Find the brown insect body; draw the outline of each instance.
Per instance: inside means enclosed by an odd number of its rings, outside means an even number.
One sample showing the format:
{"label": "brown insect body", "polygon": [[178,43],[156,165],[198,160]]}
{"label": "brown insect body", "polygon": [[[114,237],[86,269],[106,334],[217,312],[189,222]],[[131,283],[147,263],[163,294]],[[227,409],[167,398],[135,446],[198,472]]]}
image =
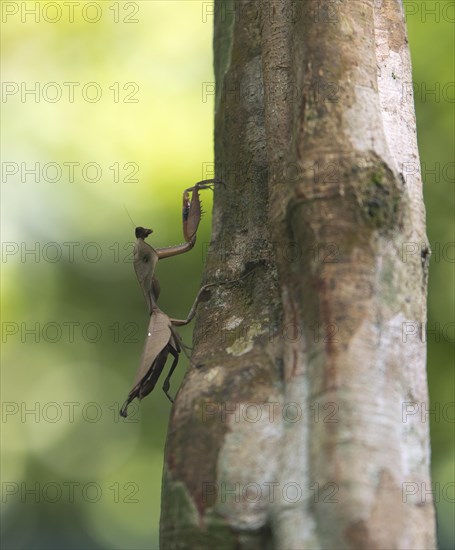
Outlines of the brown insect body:
{"label": "brown insect body", "polygon": [[127,416],[127,406],[137,397],[141,399],[150,393],[154,388],[164,368],[169,354],[173,355],[174,361],[164,385],[163,388],[168,398],[173,402],[167,391],[169,388],[169,380],[178,362],[178,358],[181,348],[172,326],[170,318],[156,306],[155,306],[150,317],[149,327],[142,354],[139,367],[134,382],[133,387],[129,393],[127,399],[122,407],[120,414],[125,417]]}
{"label": "brown insect body", "polygon": [[170,385],[170,379],[177,364],[183,344],[173,326],[182,326],[190,322],[194,316],[200,296],[206,288],[216,283],[205,285],[200,290],[186,320],[172,319],[158,307],[157,302],[160,290],[158,281],[154,275],[155,269],[159,260],[186,252],[192,249],[196,241],[196,234],[201,216],[201,206],[199,194],[199,190],[208,188],[212,190],[215,183],[224,183],[218,180],[204,180],[183,192],[183,231],[186,242],[182,244],[171,247],[155,249],[143,240],[151,234],[152,230],[141,227],[137,227],[135,231],[136,239],[134,250],[134,268],[145,299],[150,318],[147,335],[138,370],[131,390],[119,413],[126,418],[128,405],[137,397],[141,399],[150,393],[154,388],[165,366],[169,353],[174,359],[163,385],[163,389],[170,401],[174,402],[168,392]]}
{"label": "brown insect body", "polygon": [[133,263],[136,275],[144,296],[150,315],[152,312],[153,302],[157,300],[159,293],[159,284],[157,280],[154,276],[155,269],[159,259],[159,255],[157,251],[143,240],[154,231],[140,227],[137,227],[135,231],[137,239],[134,247],[133,256]]}

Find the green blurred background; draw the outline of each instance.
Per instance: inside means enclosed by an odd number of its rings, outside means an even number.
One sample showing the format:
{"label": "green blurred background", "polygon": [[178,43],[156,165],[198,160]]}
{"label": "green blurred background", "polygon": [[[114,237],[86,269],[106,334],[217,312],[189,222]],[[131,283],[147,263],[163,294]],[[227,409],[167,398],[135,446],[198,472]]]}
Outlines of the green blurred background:
{"label": "green blurred background", "polygon": [[[170,405],[161,390],[134,409],[128,422],[118,419],[118,408],[129,390],[140,355],[147,322],[145,307],[131,264],[133,229],[124,205],[136,224],[154,228],[153,246],[165,246],[181,242],[181,189],[210,174],[213,157],[213,96],[203,97],[203,83],[212,84],[212,22],[207,1],[151,1],[131,2],[82,2],[73,4],[74,13],[60,1],[61,19],[53,2],[2,2],[2,79],[4,87],[2,102],[2,423],[2,509],[1,513],[2,547],[6,549],[157,549],[163,451]],[[437,412],[424,418],[432,423],[433,475],[438,498],[440,549],[453,547],[454,452],[453,400],[453,269],[453,177],[453,12],[443,7],[453,2],[407,2],[406,8],[414,71],[419,142],[424,174],[429,238],[434,252],[430,272],[429,326],[439,331],[429,336],[429,377],[431,401]],[[186,315],[200,283],[206,245],[210,238],[211,197],[204,195],[207,216],[201,225],[198,242],[192,253],[163,262],[157,270],[162,284],[161,308],[176,317]],[[183,358],[170,387],[175,393],[188,362]],[[38,4],[39,19],[24,12]],[[191,328],[181,331],[186,342],[191,342]],[[37,82],[40,87],[38,95],[26,94]],[[38,162],[38,175],[26,174]],[[424,91],[436,87],[436,96]]]}

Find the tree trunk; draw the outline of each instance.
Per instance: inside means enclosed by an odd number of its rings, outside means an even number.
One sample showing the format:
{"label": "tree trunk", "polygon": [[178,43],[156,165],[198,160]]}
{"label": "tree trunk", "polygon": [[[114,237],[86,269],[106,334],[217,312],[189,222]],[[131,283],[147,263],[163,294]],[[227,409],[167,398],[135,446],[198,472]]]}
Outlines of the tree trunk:
{"label": "tree trunk", "polygon": [[213,220],[213,240],[206,267],[206,283],[248,275],[234,285],[216,286],[198,313],[191,366],[178,395],[170,421],[164,469],[161,527],[161,548],[406,549],[435,549],[434,511],[431,493],[428,425],[414,407],[428,403],[425,363],[426,351],[420,331],[425,320],[429,250],[427,244],[411,86],[411,66],[400,0],[279,1],[219,2],[215,4],[215,73],[217,86],[215,136],[216,174],[228,183],[216,191]]}

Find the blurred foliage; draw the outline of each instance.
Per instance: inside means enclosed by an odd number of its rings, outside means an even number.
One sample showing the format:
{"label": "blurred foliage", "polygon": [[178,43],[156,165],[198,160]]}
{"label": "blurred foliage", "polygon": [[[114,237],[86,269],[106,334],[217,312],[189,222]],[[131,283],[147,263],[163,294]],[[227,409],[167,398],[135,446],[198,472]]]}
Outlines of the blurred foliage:
{"label": "blurred foliage", "polygon": [[430,422],[432,453],[432,479],[438,519],[438,541],[440,550],[448,550],[455,547],[454,506],[455,469],[454,404],[455,375],[454,348],[454,305],[455,301],[454,268],[455,259],[454,202],[454,167],[455,136],[454,123],[454,23],[455,18],[453,2],[404,2],[408,17],[408,30],[413,66],[417,128],[427,219],[427,232],[431,248],[427,330],[428,352],[428,377],[430,402],[426,408],[421,407],[422,419]]}
{"label": "blurred foliage", "polygon": [[[204,17],[204,1],[79,2],[72,17],[65,7],[59,20],[54,2],[2,2],[2,81],[11,85],[2,105],[2,159],[15,174],[2,173],[2,469],[2,548],[157,549],[162,461],[170,405],[160,390],[136,408],[128,423],[118,418],[118,407],[127,395],[140,354],[148,316],[131,265],[133,229],[124,206],[136,224],[154,227],[153,245],[164,246],[181,242],[181,190],[209,174],[204,168],[212,163],[213,96],[203,97],[203,83],[212,83],[212,20]],[[438,20],[424,9],[433,2],[412,2],[408,23],[415,82],[420,86],[416,104],[421,160],[429,170],[424,175],[429,237],[432,247],[428,326],[441,328],[439,336],[429,335],[429,373],[431,406],[440,408],[425,418],[431,420],[434,482],[440,483],[439,520],[441,548],[449,548],[453,539],[450,503],[441,490],[453,481],[453,410],[445,406],[453,401],[453,329],[442,330],[452,321],[453,288],[450,284],[454,252],[445,245],[453,240],[453,125],[453,28],[442,12]],[[210,219],[204,219],[193,253],[164,262],[157,271],[162,283],[161,307],[175,316],[185,315],[199,286],[206,245],[210,238]],[[176,392],[187,364],[184,357],[170,388]],[[422,92],[422,86],[440,87],[440,96]],[[39,84],[39,95],[20,95]],[[181,331],[186,342],[191,342],[190,328]],[[24,172],[39,163],[37,176]],[[29,12],[37,3],[39,21]],[[73,82],[74,99],[70,100],[68,83]],[[428,172],[439,165],[439,179]],[[209,213],[211,197],[203,196]],[[68,163],[76,163],[73,178]],[[52,101],[60,89],[62,98]]]}

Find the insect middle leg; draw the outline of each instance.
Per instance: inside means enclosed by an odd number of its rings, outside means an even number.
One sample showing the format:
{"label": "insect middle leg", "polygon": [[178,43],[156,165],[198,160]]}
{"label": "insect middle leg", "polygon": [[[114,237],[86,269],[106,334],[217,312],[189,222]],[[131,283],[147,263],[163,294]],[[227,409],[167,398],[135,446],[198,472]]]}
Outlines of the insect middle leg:
{"label": "insect middle leg", "polygon": [[203,294],[208,288],[232,283],[236,283],[242,279],[250,273],[246,273],[246,274],[236,279],[228,280],[219,282],[211,283],[206,284],[201,287],[195,299],[186,319],[182,320],[181,319],[169,318],[173,326],[183,326],[190,323],[194,317],[199,303],[201,299]]}

